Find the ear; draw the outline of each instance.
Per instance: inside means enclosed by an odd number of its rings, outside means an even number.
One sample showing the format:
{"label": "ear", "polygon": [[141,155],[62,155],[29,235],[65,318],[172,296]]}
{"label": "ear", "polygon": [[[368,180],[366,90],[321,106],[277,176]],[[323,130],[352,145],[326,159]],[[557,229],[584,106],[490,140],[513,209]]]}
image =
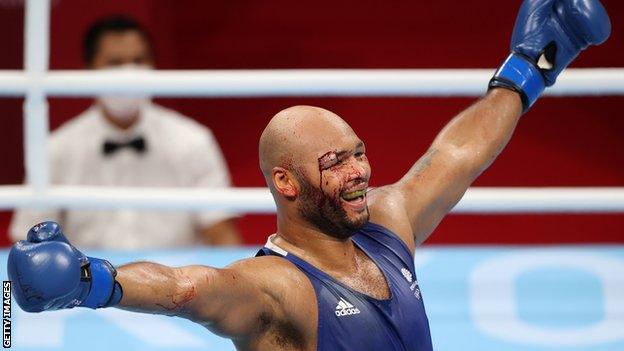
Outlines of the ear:
{"label": "ear", "polygon": [[289,199],[293,199],[296,198],[299,192],[298,184],[296,180],[289,171],[284,168],[280,167],[274,167],[272,170],[272,181],[276,191]]}

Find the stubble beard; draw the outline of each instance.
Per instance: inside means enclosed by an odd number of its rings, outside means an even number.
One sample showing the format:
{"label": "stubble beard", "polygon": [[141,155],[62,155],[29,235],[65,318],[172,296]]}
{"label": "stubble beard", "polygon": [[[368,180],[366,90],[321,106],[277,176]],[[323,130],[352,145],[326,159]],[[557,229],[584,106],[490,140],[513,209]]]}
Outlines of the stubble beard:
{"label": "stubble beard", "polygon": [[354,220],[350,219],[341,204],[340,194],[336,194],[333,198],[325,194],[322,190],[315,187],[303,177],[298,177],[301,188],[298,210],[301,216],[322,232],[332,237],[342,240],[346,240],[352,236],[366,225],[369,219],[369,211],[367,206],[365,210],[365,215]]}

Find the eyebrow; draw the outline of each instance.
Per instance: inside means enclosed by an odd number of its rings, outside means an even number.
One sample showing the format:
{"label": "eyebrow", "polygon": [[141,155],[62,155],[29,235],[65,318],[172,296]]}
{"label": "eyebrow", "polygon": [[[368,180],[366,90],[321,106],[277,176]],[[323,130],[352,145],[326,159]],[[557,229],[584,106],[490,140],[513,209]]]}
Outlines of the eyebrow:
{"label": "eyebrow", "polygon": [[360,148],[364,147],[364,143],[361,141],[359,141],[353,149],[335,151],[335,153],[337,156],[341,156],[345,154],[350,153]]}
{"label": "eyebrow", "polygon": [[347,154],[349,154],[360,148],[364,147],[364,145],[363,141],[359,141],[353,149],[346,150],[334,151],[334,153],[338,159]]}

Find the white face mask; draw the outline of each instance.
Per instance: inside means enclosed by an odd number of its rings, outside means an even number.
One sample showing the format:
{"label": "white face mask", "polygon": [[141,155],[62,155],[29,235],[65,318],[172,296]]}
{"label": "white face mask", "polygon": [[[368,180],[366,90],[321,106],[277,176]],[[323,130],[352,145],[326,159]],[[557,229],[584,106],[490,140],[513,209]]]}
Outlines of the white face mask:
{"label": "white face mask", "polygon": [[[111,117],[120,122],[125,123],[132,121],[138,117],[142,109],[150,103],[150,98],[147,96],[110,95],[98,97],[97,100],[108,113]],[[120,72],[126,72],[131,73],[151,69],[149,66],[141,66],[133,64],[124,65],[108,68],[105,69]]]}
{"label": "white face mask", "polygon": [[128,96],[105,96],[98,99],[99,102],[112,118],[121,122],[128,122],[138,117],[142,109],[148,104],[150,100],[144,97]]}

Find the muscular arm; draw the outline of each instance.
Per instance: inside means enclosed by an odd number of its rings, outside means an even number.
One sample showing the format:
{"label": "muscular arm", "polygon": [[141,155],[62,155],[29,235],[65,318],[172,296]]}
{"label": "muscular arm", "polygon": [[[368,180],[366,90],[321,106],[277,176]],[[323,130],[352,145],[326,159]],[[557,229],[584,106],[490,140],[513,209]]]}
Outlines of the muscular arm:
{"label": "muscular arm", "polygon": [[123,298],[117,307],[133,311],[183,317],[203,325],[216,333],[233,338],[250,336],[256,329],[259,316],[265,314],[272,315],[279,309],[268,293],[263,290],[249,274],[262,275],[264,268],[253,263],[242,261],[223,269],[218,269],[206,266],[190,266],[173,268],[153,263],[143,262],[133,263],[119,267],[116,279],[121,285],[123,290]]}
{"label": "muscular arm", "polygon": [[[371,205],[375,210],[371,212],[371,220],[388,226],[400,235],[412,249],[424,242],[446,214],[450,211],[461,198],[472,182],[492,163],[508,142],[521,115],[522,106],[519,94],[505,89],[493,89],[487,95],[452,119],[437,136],[427,152],[420,158],[403,178],[396,183],[371,192]],[[397,221],[397,216],[402,217],[403,221]]]}

